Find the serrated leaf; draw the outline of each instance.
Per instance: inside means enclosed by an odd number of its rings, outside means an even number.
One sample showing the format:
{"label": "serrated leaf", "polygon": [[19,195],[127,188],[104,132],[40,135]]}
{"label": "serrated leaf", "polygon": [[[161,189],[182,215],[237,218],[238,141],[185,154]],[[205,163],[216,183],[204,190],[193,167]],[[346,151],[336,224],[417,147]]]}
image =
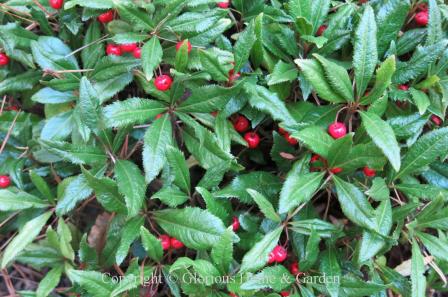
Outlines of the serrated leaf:
{"label": "serrated leaf", "polygon": [[377,37],[377,26],[373,9],[368,5],[367,5],[361,18],[355,33],[353,63],[355,71],[356,91],[358,97],[361,97],[364,93],[371,79],[378,60]]}
{"label": "serrated leaf", "polygon": [[95,271],[87,271],[71,269],[67,271],[67,275],[71,281],[78,284],[83,288],[89,293],[98,297],[110,297],[113,290],[114,290],[115,286],[109,276],[105,275],[102,273]]}
{"label": "serrated leaf", "polygon": [[277,244],[281,234],[283,230],[283,227],[278,227],[272,231],[267,234],[258,242],[245,254],[243,258],[242,263],[240,270],[241,273],[246,272],[250,272],[255,271],[266,265],[268,260],[269,254],[274,248]]}
{"label": "serrated leaf", "polygon": [[428,36],[426,41],[427,45],[431,45],[436,43],[443,38],[442,20],[441,11],[436,0],[430,0],[428,1],[429,7],[429,17],[427,29],[428,33],[427,32]]}
{"label": "serrated leaf", "polygon": [[71,162],[75,164],[103,164],[106,162],[107,158],[104,152],[101,148],[87,145],[75,145],[70,143],[58,141],[46,141],[42,140],[40,142],[43,147],[54,153],[62,158]]}
{"label": "serrated leaf", "polygon": [[57,285],[59,282],[62,274],[63,268],[62,264],[51,269],[40,282],[38,287],[36,291],[36,297],[45,297],[49,295]]}
{"label": "serrated leaf", "polygon": [[140,229],[140,233],[142,241],[142,244],[144,248],[148,254],[150,258],[156,261],[160,261],[162,259],[163,255],[163,251],[161,243],[157,238],[148,231],[145,227],[141,226]]}
{"label": "serrated leaf", "polygon": [[411,146],[411,147],[405,155],[403,159],[401,170],[395,175],[395,179],[412,173],[429,164],[435,160],[441,155],[445,155],[448,145],[448,128],[446,127],[444,128],[438,129],[428,133],[419,138],[415,144]]}
{"label": "serrated leaf", "polygon": [[318,60],[322,67],[325,73],[325,77],[326,77],[333,90],[336,92],[347,101],[353,101],[354,99],[352,85],[351,81],[347,72],[344,68],[318,54],[314,54],[314,57]]}
{"label": "serrated leaf", "polygon": [[213,79],[219,82],[221,82],[228,81],[229,77],[228,73],[229,69],[224,67],[220,62],[218,58],[217,54],[211,51],[204,50],[200,50],[202,51],[199,51],[199,55],[200,59],[203,69],[211,75]]}
{"label": "serrated leaf", "polygon": [[396,139],[394,132],[388,123],[384,121],[377,115],[370,112],[360,112],[363,124],[368,134],[372,139],[374,143],[378,146],[389,160],[396,171],[400,170],[401,161],[400,152],[400,148]]}
{"label": "serrated leaf", "polygon": [[137,7],[123,3],[120,1],[114,1],[114,6],[116,7],[121,18],[129,22],[138,30],[152,31],[154,28],[154,24],[151,18],[147,12],[139,9]]}
{"label": "serrated leaf", "polygon": [[410,91],[413,100],[419,111],[420,115],[422,115],[426,113],[426,111],[431,104],[430,101],[429,97],[423,92],[419,90],[412,88],[411,87]]}
{"label": "serrated leaf", "polygon": [[298,65],[307,81],[312,85],[314,89],[322,99],[334,103],[340,103],[345,102],[344,98],[343,98],[335,92],[325,77],[325,73],[323,67],[316,60],[306,59],[296,59],[294,62]]}
{"label": "serrated leaf", "polygon": [[234,53],[235,59],[235,65],[234,69],[235,73],[238,73],[247,61],[253,46],[256,40],[255,28],[254,27],[254,22],[250,22],[249,24],[243,32],[239,33],[238,39],[236,42],[234,49],[235,55]]}
{"label": "serrated leaf", "polygon": [[[182,241],[187,247],[199,250],[206,250],[212,248],[216,243],[224,232],[225,228],[223,222],[218,218],[207,211],[199,208],[194,208],[188,207],[181,209],[168,209],[154,212],[154,218],[159,225],[170,235]],[[190,218],[196,218],[193,220]]]}
{"label": "serrated leaf", "polygon": [[220,239],[212,249],[211,252],[211,258],[218,269],[223,273],[228,273],[229,269],[230,269],[230,265],[233,259],[233,236],[234,236],[233,232],[228,229],[222,234]]}
{"label": "serrated leaf", "polygon": [[119,191],[124,197],[129,217],[136,216],[139,212],[142,206],[145,196],[146,188],[145,179],[137,165],[132,162],[124,160],[117,160],[115,164],[115,176],[117,180],[118,188]]}
{"label": "serrated leaf", "polygon": [[320,155],[325,158],[328,158],[329,151],[334,142],[334,139],[320,128],[316,126],[310,126],[298,132],[292,134],[292,136],[298,139],[313,152]]}
{"label": "serrated leaf", "polygon": [[311,199],[313,195],[318,189],[325,174],[321,172],[317,172],[313,173],[301,174],[300,175],[293,173],[294,174],[289,174],[283,186],[282,190],[280,194],[279,207],[279,213],[283,214],[289,211],[293,208],[300,205],[302,203],[307,203]]}
{"label": "serrated leaf", "polygon": [[31,208],[44,208],[50,206],[47,202],[39,198],[25,192],[13,192],[3,188],[0,192],[0,211],[13,211]]}
{"label": "serrated leaf", "polygon": [[[320,266],[320,270],[327,275],[332,275],[333,277],[341,275],[341,268],[338,261],[336,254],[336,250],[334,246],[330,245],[327,250],[323,253],[321,262]],[[340,282],[327,282],[325,285],[331,297],[335,297],[339,296]]]}
{"label": "serrated leaf", "polygon": [[273,72],[267,77],[268,79],[268,84],[269,86],[279,84],[281,83],[290,81],[291,82],[297,79],[298,74],[298,70],[297,69],[294,65],[287,63],[284,62],[280,60],[275,66]]}
{"label": "serrated leaf", "polygon": [[419,246],[414,238],[412,241],[412,250],[411,273],[412,293],[412,297],[424,297],[426,294],[426,279],[424,275],[425,272],[423,256],[421,254]]}
{"label": "serrated leaf", "polygon": [[147,80],[151,80],[153,77],[153,72],[156,67],[161,63],[163,54],[163,50],[160,43],[159,39],[157,37],[153,37],[148,41],[146,42],[142,48],[141,52],[141,56],[143,71]]}
{"label": "serrated leaf", "polygon": [[34,218],[26,223],[20,230],[18,234],[11,241],[7,246],[3,253],[2,257],[1,268],[4,269],[10,262],[16,258],[18,254],[24,250],[38,235],[52,214],[52,211],[48,211]]}
{"label": "serrated leaf", "polygon": [[69,102],[77,100],[77,98],[73,92],[69,91],[65,92],[61,92],[48,87],[44,88],[43,88],[34,94],[31,98],[31,100],[44,104],[57,104]]}
{"label": "serrated leaf", "polygon": [[189,196],[178,188],[174,186],[168,186],[163,188],[154,194],[151,198],[152,199],[159,199],[162,203],[171,207],[176,207],[183,204],[187,201],[189,200]]}
{"label": "serrated leaf", "polygon": [[169,115],[165,113],[165,115],[155,121],[148,129],[145,134],[144,138],[143,161],[143,165],[145,170],[146,182],[149,183],[158,175],[160,171],[163,167],[166,161],[166,156],[165,154],[167,146],[172,144],[172,129]]}
{"label": "serrated leaf", "polygon": [[115,255],[115,260],[118,265],[120,265],[129,253],[129,249],[131,245],[137,238],[140,233],[140,228],[144,222],[144,217],[135,217],[128,220],[123,227],[121,233],[122,234]]}
{"label": "serrated leaf", "polygon": [[182,152],[178,149],[171,146],[167,148],[166,156],[169,164],[173,171],[174,175],[174,184],[187,193],[190,193],[190,173],[184,156]]}
{"label": "serrated leaf", "polygon": [[371,230],[375,230],[377,226],[374,220],[374,212],[372,207],[362,192],[355,186],[351,184],[344,181],[336,176],[332,176],[336,187],[337,193],[337,197],[343,212],[351,221],[367,229]]}
{"label": "serrated leaf", "polygon": [[122,127],[133,124],[141,124],[153,120],[155,116],[164,112],[167,108],[164,104],[158,101],[140,98],[132,98],[122,101],[115,101],[114,103],[104,107],[103,111],[107,127]]}
{"label": "serrated leaf", "polygon": [[382,96],[387,89],[391,83],[392,78],[396,68],[395,60],[396,58],[395,56],[391,56],[385,60],[378,69],[376,73],[376,78],[375,83],[373,87],[369,92],[369,94],[361,99],[361,104],[367,104],[375,102]]}
{"label": "serrated leaf", "polygon": [[250,278],[245,282],[241,285],[241,289],[246,290],[253,290],[272,289],[276,291],[280,291],[285,289],[291,286],[294,282],[294,278],[289,272],[283,265],[277,265],[279,266],[268,267],[264,269],[260,272]]}
{"label": "serrated leaf", "polygon": [[281,219],[270,202],[261,194],[256,191],[251,189],[247,189],[247,191],[251,196],[260,209],[263,214],[269,219],[275,222],[281,222]]}

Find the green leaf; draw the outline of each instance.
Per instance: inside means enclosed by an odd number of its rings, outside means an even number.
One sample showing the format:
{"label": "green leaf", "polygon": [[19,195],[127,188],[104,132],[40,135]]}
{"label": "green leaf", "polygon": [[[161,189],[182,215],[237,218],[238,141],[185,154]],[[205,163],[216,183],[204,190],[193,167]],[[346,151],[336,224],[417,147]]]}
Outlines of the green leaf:
{"label": "green leaf", "polygon": [[176,110],[180,112],[191,112],[208,113],[220,110],[225,106],[232,97],[239,90],[241,86],[240,81],[236,85],[231,88],[225,88],[218,85],[209,85],[202,87],[198,87],[192,90],[192,93],[190,97],[179,105]]}
{"label": "green leaf", "polygon": [[431,104],[429,97],[423,92],[419,90],[412,88],[411,87],[410,91],[413,100],[419,111],[420,115],[424,115]]}
{"label": "green leaf", "polygon": [[57,232],[60,240],[59,245],[61,253],[65,258],[70,260],[73,261],[75,256],[74,251],[71,245],[72,237],[72,235],[69,227],[64,221],[61,217],[58,221]]}
{"label": "green leaf", "polygon": [[189,61],[188,42],[189,42],[187,38],[187,40],[184,40],[182,44],[178,50],[177,49],[175,60],[175,66],[176,70],[181,72],[185,72],[186,69]]}
{"label": "green leaf", "polygon": [[107,127],[124,127],[133,124],[141,124],[146,123],[154,119],[154,117],[166,111],[167,107],[162,103],[158,101],[140,98],[133,98],[122,101],[117,101],[105,107],[103,111]]}
{"label": "green leaf", "polygon": [[26,223],[20,230],[17,236],[15,236],[7,246],[3,253],[2,257],[1,268],[4,269],[12,261],[16,258],[18,254],[24,250],[39,234],[41,230],[45,225],[48,220],[52,214],[52,211],[48,211],[34,218]]}
{"label": "green leaf", "polygon": [[220,63],[217,54],[210,51],[203,50],[199,50],[199,55],[200,59],[203,69],[211,75],[213,79],[219,82],[221,82],[228,81],[229,77],[228,71],[231,70],[226,68]]}
{"label": "green leaf", "polygon": [[311,10],[310,21],[313,26],[313,33],[316,33],[318,29],[323,23],[330,9],[330,5],[331,1],[329,0],[314,0],[316,1],[311,1]]}
{"label": "green leaf", "polygon": [[0,81],[0,94],[2,95],[9,92],[22,91],[29,90],[33,88],[36,83],[40,80],[42,74],[40,71],[30,70],[23,73],[13,76],[6,78],[2,78],[2,81]]}
{"label": "green leaf", "polygon": [[279,213],[283,214],[288,212],[293,208],[300,205],[302,203],[306,203],[312,198],[313,194],[317,191],[320,186],[325,173],[321,172],[298,174],[294,172],[289,174],[283,186],[282,190],[280,194],[279,207]]}
{"label": "green leaf", "polygon": [[199,250],[204,250],[212,248],[220,238],[225,230],[223,222],[218,218],[206,210],[188,207],[181,209],[168,209],[154,212],[154,218],[159,225],[170,235],[182,241],[187,247]]}
{"label": "green leaf", "polygon": [[62,276],[63,267],[62,265],[58,265],[50,270],[40,282],[36,291],[36,297],[45,297],[49,295],[58,284],[60,282],[61,274]]}
{"label": "green leaf", "polygon": [[184,156],[182,152],[178,149],[171,146],[167,148],[166,155],[169,164],[174,174],[174,184],[178,186],[181,189],[190,194],[190,175],[188,167]]}
{"label": "green leaf", "polygon": [[286,63],[280,60],[279,61],[275,66],[273,72],[267,77],[269,86],[278,84],[286,82],[291,82],[297,79],[298,74],[298,70],[297,69],[293,64]]}
{"label": "green leaf", "polygon": [[196,191],[201,195],[205,202],[208,211],[223,221],[227,221],[229,214],[228,212],[221,201],[213,197],[213,196],[207,189],[200,187],[196,187]]}
{"label": "green leaf", "polygon": [[444,261],[448,261],[448,241],[445,236],[443,239],[426,233],[416,231],[417,236],[422,242],[428,250],[432,256],[433,255],[436,258]]}
{"label": "green leaf", "polygon": [[66,92],[60,92],[48,87],[44,88],[43,88],[34,94],[31,98],[33,101],[44,104],[57,104],[69,102],[77,100],[77,98],[74,93],[70,91]]}
{"label": "green leaf", "polygon": [[428,33],[427,34],[428,36],[426,41],[427,45],[430,45],[435,44],[440,40],[442,39],[444,35],[442,27],[442,22],[441,11],[438,5],[436,0],[430,0],[428,1],[429,7],[429,20],[427,28]]}
{"label": "green leaf", "polygon": [[78,104],[80,113],[79,114],[81,119],[86,126],[91,129],[94,133],[98,135],[100,130],[104,129],[105,126],[103,122],[102,114],[100,108],[100,103],[98,94],[90,82],[86,77],[82,77],[80,84],[80,91],[79,100]]}
{"label": "green leaf", "polygon": [[369,230],[375,230],[377,225],[374,219],[374,211],[372,207],[362,192],[355,186],[351,184],[344,181],[336,176],[332,176],[336,187],[337,193],[337,197],[343,212],[351,221]]}
{"label": "green leaf", "polygon": [[140,233],[142,241],[142,244],[147,253],[150,258],[156,261],[160,261],[162,259],[163,255],[163,251],[161,243],[159,239],[158,239],[145,228],[146,227],[141,226],[140,229]]}
{"label": "green leaf", "polygon": [[83,63],[84,68],[87,69],[94,68],[98,61],[104,54],[104,45],[102,42],[98,42],[101,37],[101,27],[99,22],[95,21],[88,27],[85,37],[83,39],[83,44],[84,48],[81,53],[81,56]]}
{"label": "green leaf", "polygon": [[250,272],[255,271],[265,266],[268,260],[269,254],[274,248],[277,244],[281,234],[283,230],[283,227],[279,227],[264,236],[263,239],[258,242],[245,254],[243,258],[242,263],[240,270],[241,273],[249,271]]}
{"label": "green leaf", "polygon": [[246,290],[253,290],[272,289],[276,291],[280,291],[285,289],[291,286],[294,282],[294,278],[289,272],[283,265],[277,265],[279,266],[268,267],[262,270],[262,271],[251,277],[245,282],[241,285],[241,289]]}
{"label": "green leaf", "polygon": [[298,65],[306,79],[310,83],[321,98],[327,101],[334,103],[340,103],[345,102],[345,99],[335,92],[325,76],[325,72],[323,68],[319,62],[315,60],[305,59],[296,59],[294,62]]}
{"label": "green leaf", "polygon": [[[330,245],[327,250],[323,253],[321,262],[320,266],[320,270],[327,275],[331,275],[332,277],[336,277],[341,275],[341,268],[338,262],[336,255],[336,250],[334,246]],[[325,285],[331,297],[335,297],[339,296],[339,292],[340,282],[327,282]]]}
{"label": "green leaf", "polygon": [[[50,189],[50,188],[44,179],[40,176],[33,170],[31,170],[30,173],[30,178],[32,182],[36,187],[37,189],[44,198],[51,203],[54,203],[54,199],[53,194]],[[1,194],[0,197],[2,196]]]}
{"label": "green leaf", "polygon": [[96,271],[91,271],[77,270],[71,269],[67,271],[67,275],[71,281],[78,284],[88,292],[88,293],[97,297],[110,297],[113,290],[114,290],[115,286],[112,282],[111,278],[108,276]]}
{"label": "green leaf", "polygon": [[369,112],[360,112],[363,124],[368,134],[372,139],[375,144],[381,149],[384,154],[389,160],[396,171],[400,169],[401,162],[400,153],[400,148],[396,139],[394,132],[388,123],[384,121],[377,115],[373,113]]}
{"label": "green leaf", "polygon": [[254,23],[252,20],[243,32],[239,33],[239,35],[234,48],[235,54],[234,53],[235,59],[235,63],[234,72],[237,74],[248,60],[251,51],[256,39],[255,29]]}
{"label": "green leaf", "polygon": [[324,70],[325,76],[328,82],[332,88],[336,93],[342,97],[347,101],[353,101],[354,99],[352,85],[350,78],[346,70],[341,66],[317,54],[312,55],[318,60]]}
{"label": "green leaf", "polygon": [[72,178],[66,179],[62,182],[66,184],[62,194],[57,196],[59,196],[58,202],[56,208],[56,212],[58,216],[60,216],[67,213],[75,207],[77,202],[87,199],[91,195],[93,191],[88,185],[87,181],[82,174]]}
{"label": "green leaf", "polygon": [[298,139],[313,152],[320,155],[325,158],[328,158],[329,151],[334,142],[334,140],[329,134],[325,132],[320,128],[316,126],[310,126],[298,132],[292,134],[292,136]]}
{"label": "green leaf", "polygon": [[337,237],[342,231],[334,225],[328,222],[317,219],[310,219],[308,220],[293,221],[289,224],[293,227],[291,229],[295,232],[306,235],[310,236],[315,233],[321,237],[329,238],[332,237]]}
{"label": "green leaf", "polygon": [[368,5],[367,5],[361,18],[355,33],[354,48],[353,64],[355,71],[355,76],[357,97],[362,97],[371,79],[378,60],[377,37],[377,26],[373,9]]}
{"label": "green leaf", "polygon": [[140,233],[140,228],[144,222],[144,218],[137,216],[132,218],[128,221],[126,223],[123,227],[121,233],[122,234],[117,249],[115,256],[115,261],[119,266],[127,256],[129,252],[129,249],[132,243],[136,240]]}
{"label": "green leaf", "polygon": [[43,147],[53,153],[59,156],[65,160],[69,161],[75,164],[103,164],[106,162],[107,158],[104,152],[100,147],[96,147],[87,145],[77,145],[65,142],[57,141],[47,141],[41,140],[40,142]]}
{"label": "green leaf", "polygon": [[436,160],[440,156],[445,156],[448,145],[448,127],[435,130],[424,135],[413,145],[411,147],[405,155],[403,159],[401,170],[395,175],[395,179],[406,175],[411,174]]}
{"label": "green leaf", "polygon": [[412,297],[422,297],[426,296],[426,279],[424,275],[425,271],[423,256],[421,254],[419,246],[414,238],[412,241],[412,249],[411,272],[412,294]]}
{"label": "green leaf", "polygon": [[145,170],[146,182],[149,183],[158,175],[160,171],[163,167],[166,161],[166,157],[165,153],[168,145],[172,145],[172,129],[169,115],[165,113],[165,115],[155,121],[148,129],[145,134],[144,138],[143,161],[143,165]]}
{"label": "green leaf", "polygon": [[[381,237],[374,233],[367,230],[363,232],[363,238],[362,238],[359,251],[358,262],[362,263],[373,257],[385,246],[386,242]],[[392,226],[392,209],[391,204],[389,199],[388,199],[381,202],[381,203],[375,211],[375,215],[376,223],[378,227],[378,233],[384,236],[388,236]]]}
{"label": "green leaf", "polygon": [[152,199],[158,199],[163,203],[171,207],[176,207],[183,204],[187,201],[189,200],[189,196],[178,188],[174,186],[168,186],[163,188],[154,194],[151,198]]}
{"label": "green leaf", "polygon": [[154,24],[148,12],[141,10],[136,7],[132,5],[128,5],[119,1],[114,1],[114,5],[117,9],[121,19],[129,22],[134,28],[138,30],[151,31],[154,29]]}
{"label": "green leaf", "polygon": [[261,211],[265,216],[267,218],[275,222],[281,222],[281,219],[270,202],[261,194],[256,191],[251,189],[247,189],[247,191],[251,196],[260,209]]}
{"label": "green leaf", "polygon": [[163,50],[160,43],[159,39],[156,37],[152,37],[149,41],[144,44],[141,51],[141,56],[143,71],[147,80],[151,80],[153,76],[153,72],[156,67],[161,63],[163,54]]}
{"label": "green leaf", "polygon": [[284,102],[280,99],[276,93],[272,92],[264,87],[256,85],[250,83],[246,83],[245,86],[246,90],[252,95],[249,98],[249,102],[251,106],[266,113],[270,114],[273,119],[283,122],[286,125],[295,125],[296,122],[286,107]]}
{"label": "green leaf", "polygon": [[228,229],[222,234],[220,239],[212,249],[211,252],[211,258],[216,267],[224,274],[228,273],[233,259],[233,239],[234,233]]}
{"label": "green leaf", "polygon": [[410,7],[409,0],[392,0],[385,4],[380,6],[378,10],[376,19],[378,26],[378,52],[380,57],[382,57],[389,47],[391,43],[396,41],[398,34],[403,26],[409,11]]}
{"label": "green leaf", "polygon": [[381,97],[382,97],[385,92],[391,83],[392,77],[395,72],[396,66],[395,60],[395,56],[391,56],[385,60],[378,69],[376,73],[376,78],[375,83],[373,87],[367,96],[361,99],[361,104],[370,104],[377,101]]}
{"label": "green leaf", "polygon": [[117,160],[115,164],[115,176],[117,181],[118,187],[119,192],[124,196],[125,201],[128,212],[128,217],[132,217],[138,215],[143,203],[145,198],[146,188],[145,179],[137,165],[132,162],[124,160]]}
{"label": "green leaf", "polygon": [[3,188],[0,192],[0,211],[13,211],[31,208],[44,208],[50,206],[47,202],[39,198],[29,194],[25,192],[13,192]]}
{"label": "green leaf", "polygon": [[375,177],[372,182],[372,184],[371,188],[367,191],[366,192],[367,195],[378,201],[381,201],[388,200],[390,194],[389,189],[384,179],[379,177]]}
{"label": "green leaf", "polygon": [[430,64],[437,60],[446,48],[448,44],[448,40],[442,40],[434,44],[423,47],[419,45],[414,52],[410,60],[406,62],[401,62],[397,64],[397,69],[393,77],[393,82],[400,84],[409,82],[408,81],[416,78],[420,75],[427,71]]}

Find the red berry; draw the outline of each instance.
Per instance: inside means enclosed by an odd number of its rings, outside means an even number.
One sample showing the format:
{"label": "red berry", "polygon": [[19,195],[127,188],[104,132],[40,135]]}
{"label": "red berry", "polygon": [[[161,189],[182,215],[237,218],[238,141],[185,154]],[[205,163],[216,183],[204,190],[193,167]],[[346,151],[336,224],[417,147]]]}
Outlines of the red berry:
{"label": "red berry", "polygon": [[245,117],[241,115],[240,114],[234,122],[234,128],[236,131],[241,133],[247,131],[250,125],[249,120]]}
{"label": "red berry", "polygon": [[429,16],[428,11],[419,11],[415,16],[415,21],[418,26],[427,26],[429,20]]}
{"label": "red berry", "polygon": [[10,176],[5,175],[1,175],[0,178],[0,188],[3,189],[9,187],[11,183],[11,181],[9,177]]}
{"label": "red berry", "polygon": [[155,117],[155,120],[160,119],[163,115],[163,113],[159,113],[161,114],[157,114]]}
{"label": "red berry", "polygon": [[331,136],[335,139],[338,139],[343,137],[347,134],[347,130],[345,124],[340,122],[334,122],[328,127],[328,131]]}
{"label": "red berry", "polygon": [[435,115],[432,115],[431,118],[431,120],[435,125],[440,126],[442,123],[442,119],[439,117]]}
{"label": "red berry", "polygon": [[279,134],[284,135],[288,132],[284,129],[280,127],[278,129]]}
{"label": "red berry", "polygon": [[65,1],[61,0],[49,0],[49,5],[54,9],[58,10],[62,8],[63,6],[63,2]]}
{"label": "red berry", "polygon": [[141,57],[141,49],[140,47],[136,47],[133,51],[133,55],[136,59],[140,59]]}
{"label": "red berry", "polygon": [[122,54],[122,50],[121,50],[120,46],[112,44],[108,44],[106,48],[106,54],[109,55],[121,56]]}
{"label": "red berry", "polygon": [[16,106],[14,105],[12,106],[6,107],[5,110],[10,111],[17,111],[20,109]]}
{"label": "red berry", "polygon": [[288,142],[289,144],[293,145],[297,145],[298,143],[297,139],[294,138],[289,135],[290,134],[286,132],[284,135],[284,137]]}
{"label": "red berry", "polygon": [[290,293],[286,291],[282,291],[281,293],[280,291],[280,295],[283,297],[287,297],[290,296]]}
{"label": "red berry", "polygon": [[316,154],[312,155],[312,156],[310,160],[310,163],[314,163],[321,159],[321,156],[319,155]]}
{"label": "red berry", "polygon": [[292,275],[298,275],[300,272],[299,268],[299,264],[296,260],[296,262],[294,262],[290,265],[289,270]]}
{"label": "red berry", "polygon": [[161,235],[160,234],[159,239],[161,242],[161,243],[163,250],[168,250],[171,246],[171,241],[169,236],[167,235]]}
{"label": "red berry", "polygon": [[257,148],[260,142],[260,138],[258,134],[255,132],[248,132],[244,135],[244,139],[245,139],[247,143],[249,148],[252,149],[253,149]]}
{"label": "red berry", "polygon": [[272,264],[272,263],[276,262],[276,258],[274,253],[272,250],[269,255],[268,262],[268,264]]}
{"label": "red berry", "polygon": [[325,25],[321,25],[318,29],[316,33],[317,36],[322,36],[325,31],[327,28],[327,26]]}
{"label": "red berry", "polygon": [[180,249],[184,247],[184,244],[180,241],[174,237],[170,239],[170,244],[172,248],[176,249]]}
{"label": "red berry", "polygon": [[230,1],[226,1],[228,2],[218,2],[217,5],[219,8],[226,9],[229,7],[230,3]]}
{"label": "red berry", "polygon": [[171,88],[172,82],[172,78],[168,75],[161,75],[157,77],[156,77],[154,81],[154,84],[157,90],[161,91],[165,91]]}
{"label": "red berry", "polygon": [[232,228],[234,232],[237,232],[238,231],[240,227],[240,223],[237,217],[233,217],[232,220]]}
{"label": "red berry", "polygon": [[1,53],[0,51],[0,66],[6,66],[9,62],[9,57],[5,54],[7,53]]}
{"label": "red berry", "polygon": [[281,262],[285,261],[288,255],[287,251],[283,246],[277,245],[272,251],[275,257],[275,261],[277,262]]}
{"label": "red berry", "polygon": [[218,112],[216,111],[212,112],[211,111],[211,115],[214,117],[217,117],[218,116]]}
{"label": "red berry", "polygon": [[[181,41],[177,43],[176,46],[176,51],[178,51],[182,45],[183,45],[185,41]],[[187,49],[188,53],[190,53],[192,49],[192,46],[190,42],[191,41],[187,41]]]}
{"label": "red berry", "polygon": [[229,296],[234,297],[239,297],[237,295],[231,292],[230,291]]}
{"label": "red berry", "polygon": [[364,4],[368,2],[368,0],[359,0],[359,4]]}
{"label": "red berry", "polygon": [[376,175],[376,171],[375,170],[370,168],[366,166],[363,168],[363,172],[365,176],[370,177],[374,177]]}
{"label": "red berry", "polygon": [[408,91],[409,90],[409,86],[407,85],[401,84],[403,85],[399,85],[398,88],[400,90],[404,91]]}
{"label": "red berry", "polygon": [[343,169],[339,167],[333,167],[335,168],[331,168],[330,171],[331,173],[336,174],[337,174],[343,171]]}
{"label": "red berry", "polygon": [[111,22],[114,18],[114,11],[112,10],[110,10],[106,12],[99,15],[97,19],[102,23],[106,23]]}
{"label": "red berry", "polygon": [[120,45],[120,49],[124,52],[132,52],[137,48],[137,44],[135,43],[129,43],[127,44],[122,44]]}

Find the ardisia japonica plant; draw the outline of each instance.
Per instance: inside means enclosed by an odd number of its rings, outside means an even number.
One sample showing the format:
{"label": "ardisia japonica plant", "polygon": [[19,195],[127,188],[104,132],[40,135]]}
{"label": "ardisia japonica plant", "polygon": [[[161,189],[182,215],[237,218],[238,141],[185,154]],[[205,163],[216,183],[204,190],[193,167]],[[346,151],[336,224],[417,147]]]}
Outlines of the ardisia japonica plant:
{"label": "ardisia japonica plant", "polygon": [[0,7],[0,296],[127,296],[254,297],[371,296],[444,296],[448,291],[448,128],[445,121],[448,102],[448,5],[442,0],[223,0],[1,0]]}

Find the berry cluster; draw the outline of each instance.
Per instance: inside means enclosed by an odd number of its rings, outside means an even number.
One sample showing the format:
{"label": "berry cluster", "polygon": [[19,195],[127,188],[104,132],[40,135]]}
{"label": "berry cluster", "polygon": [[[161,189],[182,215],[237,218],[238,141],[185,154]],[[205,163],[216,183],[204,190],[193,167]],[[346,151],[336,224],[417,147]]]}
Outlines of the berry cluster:
{"label": "berry cluster", "polygon": [[180,249],[184,247],[184,245],[182,242],[175,238],[165,234],[159,236],[159,241],[160,239],[163,250],[169,250],[170,248],[175,249]]}

